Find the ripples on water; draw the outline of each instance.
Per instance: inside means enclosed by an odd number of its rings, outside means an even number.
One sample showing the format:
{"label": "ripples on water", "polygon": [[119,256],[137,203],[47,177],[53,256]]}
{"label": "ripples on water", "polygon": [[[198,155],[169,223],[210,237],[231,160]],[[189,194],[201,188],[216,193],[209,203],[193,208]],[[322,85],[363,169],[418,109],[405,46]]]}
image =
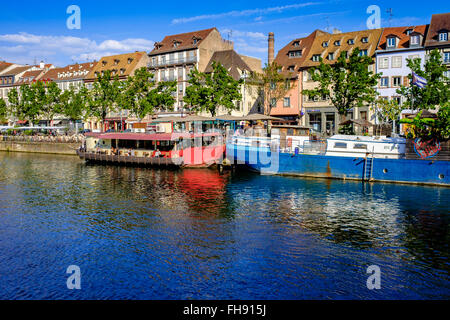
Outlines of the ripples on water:
{"label": "ripples on water", "polygon": [[[89,165],[70,157],[0,153],[0,298],[7,299],[421,299],[450,298],[449,265],[449,212],[450,189],[384,184],[374,184],[264,176],[243,172],[220,174],[211,170],[165,170]],[[74,264],[80,266],[82,274],[82,290],[71,291],[66,288],[66,267]],[[373,264],[379,265],[382,273],[381,290],[371,291],[366,288],[366,268]]]}

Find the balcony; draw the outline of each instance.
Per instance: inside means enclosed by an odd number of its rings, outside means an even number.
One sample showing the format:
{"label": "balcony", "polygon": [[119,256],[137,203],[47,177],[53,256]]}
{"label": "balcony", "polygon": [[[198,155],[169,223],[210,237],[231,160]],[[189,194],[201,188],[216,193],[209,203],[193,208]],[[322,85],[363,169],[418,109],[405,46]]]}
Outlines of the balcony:
{"label": "balcony", "polygon": [[185,58],[168,60],[156,62],[155,63],[151,62],[149,63],[148,67],[151,68],[156,68],[174,65],[179,65],[196,63],[197,61],[197,57],[195,56],[187,57]]}

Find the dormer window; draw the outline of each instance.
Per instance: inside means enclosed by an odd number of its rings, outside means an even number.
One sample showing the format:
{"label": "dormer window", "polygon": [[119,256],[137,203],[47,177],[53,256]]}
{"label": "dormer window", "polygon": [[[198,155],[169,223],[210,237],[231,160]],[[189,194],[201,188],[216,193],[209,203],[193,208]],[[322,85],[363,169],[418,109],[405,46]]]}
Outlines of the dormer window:
{"label": "dormer window", "polygon": [[334,42],[335,47],[336,46],[340,46],[341,45],[341,41],[339,40],[338,40]]}
{"label": "dormer window", "polygon": [[120,75],[124,75],[125,71],[126,70],[122,68],[121,70],[120,68]]}
{"label": "dormer window", "polygon": [[396,38],[394,37],[389,37],[387,40],[387,47],[391,48],[395,48],[396,46]]}
{"label": "dormer window", "polygon": [[320,60],[320,54],[316,54],[312,56],[312,61],[317,62],[321,61]]}
{"label": "dormer window", "polygon": [[349,39],[348,42],[349,45],[354,45],[354,39]]}
{"label": "dormer window", "polygon": [[289,53],[289,57],[292,58],[301,57],[302,55],[302,50],[299,50],[295,51],[290,51]]}
{"label": "dormer window", "polygon": [[419,45],[420,37],[419,35],[411,35],[410,38],[410,44],[411,46],[415,46]]}
{"label": "dormer window", "polygon": [[114,65],[118,65],[120,61],[121,60],[115,59],[114,61]]}
{"label": "dormer window", "polygon": [[406,35],[410,35],[412,31],[412,29],[407,29],[406,31]]}
{"label": "dormer window", "polygon": [[328,42],[323,42],[322,45],[324,48],[328,47]]}
{"label": "dormer window", "polygon": [[364,37],[361,39],[362,43],[368,43],[368,37]]}
{"label": "dormer window", "polygon": [[103,68],[105,65],[106,67],[107,61],[102,61]]}
{"label": "dormer window", "polygon": [[439,35],[439,42],[443,42],[448,41],[448,32],[440,32]]}
{"label": "dormer window", "polygon": [[293,44],[294,47],[299,47],[300,46],[300,42],[299,41],[295,41]]}
{"label": "dormer window", "polygon": [[131,64],[133,60],[133,58],[128,58],[128,64]]}
{"label": "dormer window", "polygon": [[362,50],[360,51],[359,56],[367,56],[368,54],[368,53],[367,49]]}
{"label": "dormer window", "polygon": [[295,66],[291,65],[293,66],[289,66],[288,69],[289,72],[294,72],[295,70]]}
{"label": "dormer window", "polygon": [[334,60],[334,53],[329,53],[328,56],[328,60]]}

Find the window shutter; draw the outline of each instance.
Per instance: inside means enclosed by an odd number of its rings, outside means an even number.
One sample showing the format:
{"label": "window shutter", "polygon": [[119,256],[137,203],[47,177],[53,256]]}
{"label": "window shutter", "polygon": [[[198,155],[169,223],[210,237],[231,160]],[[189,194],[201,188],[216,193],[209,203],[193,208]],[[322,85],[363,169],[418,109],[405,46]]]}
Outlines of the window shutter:
{"label": "window shutter", "polygon": [[403,77],[403,84],[404,86],[408,86],[409,84],[409,80],[407,76]]}

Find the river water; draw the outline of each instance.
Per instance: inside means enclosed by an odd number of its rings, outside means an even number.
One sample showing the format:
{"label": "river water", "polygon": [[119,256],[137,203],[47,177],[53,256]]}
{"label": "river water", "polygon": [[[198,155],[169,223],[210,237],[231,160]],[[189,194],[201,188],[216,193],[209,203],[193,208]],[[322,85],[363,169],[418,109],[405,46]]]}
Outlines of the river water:
{"label": "river water", "polygon": [[[88,165],[74,157],[46,155],[0,153],[0,299],[450,299],[449,258],[450,188],[442,188],[308,179],[258,175],[245,172],[226,172],[223,176],[212,170],[167,170],[93,165]],[[81,290],[68,290],[66,282],[69,275],[66,271],[69,265],[78,265],[81,271]],[[377,265],[381,270],[379,290],[368,290],[366,283],[368,278],[367,267]]]}

